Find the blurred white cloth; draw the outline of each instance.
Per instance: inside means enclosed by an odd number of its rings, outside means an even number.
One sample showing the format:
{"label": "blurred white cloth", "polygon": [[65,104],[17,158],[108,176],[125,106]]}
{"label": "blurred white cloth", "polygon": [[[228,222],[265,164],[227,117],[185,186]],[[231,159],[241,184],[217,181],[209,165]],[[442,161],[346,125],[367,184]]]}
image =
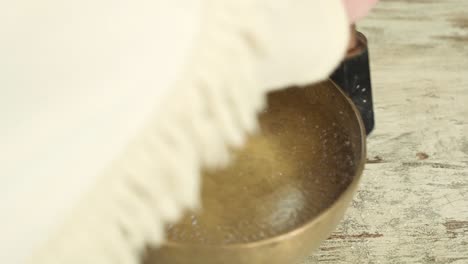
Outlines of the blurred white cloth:
{"label": "blurred white cloth", "polygon": [[[186,65],[191,59],[200,34],[206,29],[202,24],[206,5],[237,5],[235,0],[150,0],[128,1],[92,0],[72,1],[50,0],[38,1],[18,0],[12,1],[0,0],[0,235],[0,263],[23,263],[52,236],[86,193],[95,185],[100,174],[138,133],[163,102],[168,100],[167,93],[186,71]],[[255,25],[262,40],[259,47],[266,55],[257,59],[255,67],[258,72],[258,83],[266,90],[292,84],[302,84],[326,78],[340,60],[345,51],[348,37],[348,24],[341,0],[295,0],[251,0],[249,16],[257,16],[262,23]],[[238,20],[244,20],[242,11]],[[162,111],[155,114],[166,114]]]}

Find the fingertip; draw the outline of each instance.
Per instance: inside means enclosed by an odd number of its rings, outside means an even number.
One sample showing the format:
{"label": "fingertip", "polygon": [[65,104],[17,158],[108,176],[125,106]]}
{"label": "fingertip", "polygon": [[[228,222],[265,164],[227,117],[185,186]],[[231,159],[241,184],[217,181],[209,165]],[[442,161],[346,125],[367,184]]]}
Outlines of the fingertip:
{"label": "fingertip", "polygon": [[378,0],[343,0],[350,22],[350,23],[354,23],[359,20],[367,16],[371,9],[377,4]]}

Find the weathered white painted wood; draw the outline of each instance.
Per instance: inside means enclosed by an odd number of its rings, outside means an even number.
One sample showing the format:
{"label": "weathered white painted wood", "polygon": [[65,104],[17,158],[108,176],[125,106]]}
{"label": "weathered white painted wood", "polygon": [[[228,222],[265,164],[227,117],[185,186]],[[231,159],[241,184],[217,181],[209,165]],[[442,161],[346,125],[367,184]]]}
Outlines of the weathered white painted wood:
{"label": "weathered white painted wood", "polygon": [[377,128],[368,141],[369,160],[360,189],[342,224],[325,244],[302,264],[324,263],[468,263],[468,0],[383,0],[368,18],[360,24],[359,29],[369,38]]}

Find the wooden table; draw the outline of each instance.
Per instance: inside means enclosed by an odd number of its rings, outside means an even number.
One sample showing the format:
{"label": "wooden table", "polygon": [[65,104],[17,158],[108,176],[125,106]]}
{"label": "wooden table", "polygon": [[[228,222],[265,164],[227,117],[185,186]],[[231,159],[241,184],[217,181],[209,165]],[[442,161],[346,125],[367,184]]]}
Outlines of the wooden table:
{"label": "wooden table", "polygon": [[361,187],[343,221],[331,238],[302,264],[324,263],[468,263],[468,0],[383,0],[368,18],[359,25],[359,29],[369,38],[377,128],[368,140],[368,161]]}

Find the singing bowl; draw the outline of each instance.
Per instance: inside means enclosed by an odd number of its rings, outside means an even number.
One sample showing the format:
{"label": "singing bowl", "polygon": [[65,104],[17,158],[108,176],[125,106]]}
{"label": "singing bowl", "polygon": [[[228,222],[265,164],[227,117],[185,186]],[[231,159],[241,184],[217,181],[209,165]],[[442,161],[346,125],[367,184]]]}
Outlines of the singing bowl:
{"label": "singing bowl", "polygon": [[350,100],[330,80],[313,86],[288,88],[268,94],[268,108],[259,115],[261,132],[250,136],[245,146],[233,152],[232,162],[228,167],[203,173],[202,196],[202,211],[189,214],[178,223],[167,228],[167,242],[159,249],[148,249],[145,264],[275,264],[296,263],[312,253],[330,234],[342,218],[357,188],[365,163],[365,132],[359,113]]}

